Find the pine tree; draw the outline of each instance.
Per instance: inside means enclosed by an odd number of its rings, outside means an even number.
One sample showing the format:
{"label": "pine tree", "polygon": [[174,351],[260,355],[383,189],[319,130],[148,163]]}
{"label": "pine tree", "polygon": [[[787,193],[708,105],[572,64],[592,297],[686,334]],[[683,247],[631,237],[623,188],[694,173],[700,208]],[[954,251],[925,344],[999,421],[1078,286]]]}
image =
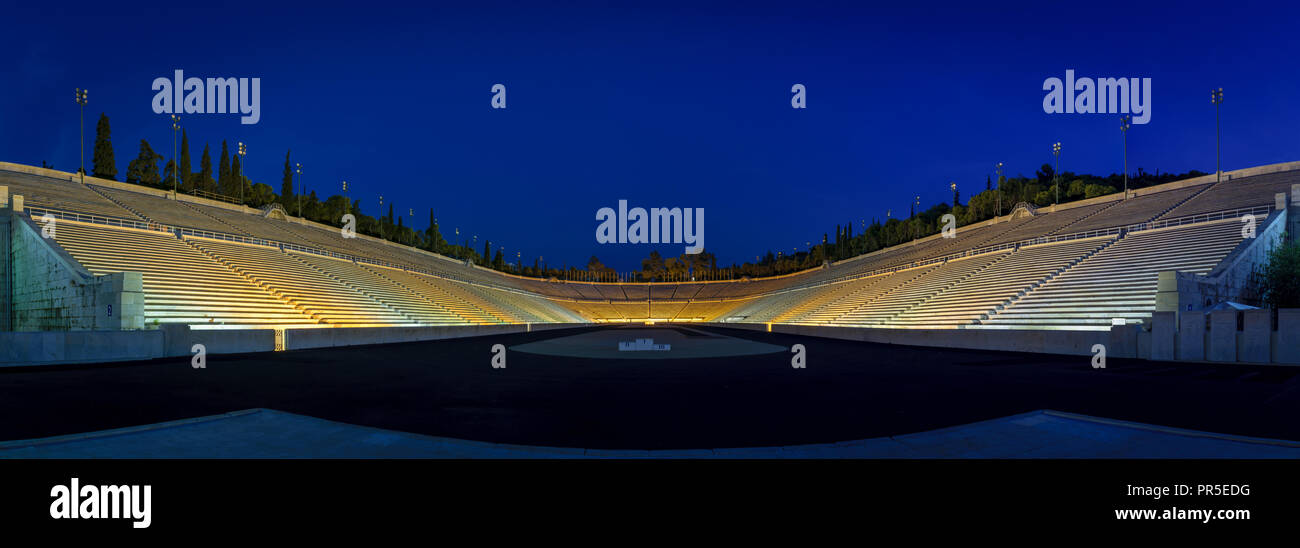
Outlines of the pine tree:
{"label": "pine tree", "polygon": [[212,177],[212,164],[209,150],[209,146],[205,144],[200,163],[200,172],[198,176],[197,187],[202,190],[210,192],[214,191],[215,182]]}
{"label": "pine tree", "polygon": [[291,151],[287,151],[283,173],[281,193],[281,203],[287,211],[290,211],[289,207],[293,193],[293,170],[290,158]]}
{"label": "pine tree", "polygon": [[114,181],[117,173],[111,139],[111,132],[109,118],[102,113],[96,127],[96,136],[93,151],[93,163],[92,172],[93,176]]}
{"label": "pine tree", "polygon": [[146,140],[141,139],[138,157],[130,162],[126,173],[126,182],[131,183],[158,186],[161,180],[158,173],[158,162],[162,157],[156,154]]}
{"label": "pine tree", "polygon": [[166,189],[171,189],[175,180],[174,178],[176,174],[176,163],[175,159],[168,159],[164,172],[168,175],[162,182],[162,184]]}
{"label": "pine tree", "polygon": [[193,182],[192,165],[186,129],[182,129],[179,163],[180,177],[180,183],[186,187],[186,192],[191,191]]}
{"label": "pine tree", "polygon": [[221,155],[218,168],[218,192],[228,196],[233,194],[234,186],[231,173],[229,153],[227,141],[223,140]]}

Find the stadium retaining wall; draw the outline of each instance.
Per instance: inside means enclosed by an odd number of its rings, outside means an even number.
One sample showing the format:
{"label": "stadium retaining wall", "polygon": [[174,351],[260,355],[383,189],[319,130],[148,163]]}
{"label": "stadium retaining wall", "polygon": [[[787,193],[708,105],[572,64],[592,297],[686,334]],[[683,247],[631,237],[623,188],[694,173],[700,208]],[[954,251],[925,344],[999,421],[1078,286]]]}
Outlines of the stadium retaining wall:
{"label": "stadium retaining wall", "polygon": [[[1256,229],[1256,236],[1252,239],[1245,239],[1209,273],[1202,275],[1188,272],[1166,271],[1158,273],[1156,311],[1200,311],[1224,302],[1236,302],[1258,306],[1258,299],[1250,287],[1250,278],[1256,268],[1267,263],[1269,253],[1284,241],[1288,234],[1289,219],[1297,217],[1297,206],[1294,202],[1288,208],[1285,194],[1278,194],[1276,208],[1277,212]],[[1296,192],[1300,192],[1300,185],[1296,185]]]}
{"label": "stadium retaining wall", "polygon": [[0,210],[0,223],[6,227],[0,235],[0,250],[5,258],[3,266],[5,331],[52,331],[142,329],[144,324],[143,314],[144,298],[141,273],[125,272],[96,276],[80,265],[75,259],[43,237],[42,229],[21,213],[22,202],[21,195],[9,198],[10,206]]}
{"label": "stadium retaining wall", "polygon": [[156,330],[110,331],[0,332],[0,367],[145,360],[194,356],[196,343],[203,345],[203,351],[209,355],[248,353],[436,340],[573,328],[590,326],[586,324],[551,324],[539,325],[522,324],[518,325],[406,327],[348,328],[224,329],[191,329],[186,325],[165,325]]}
{"label": "stadium retaining wall", "polygon": [[773,324],[713,323],[703,324],[719,327],[897,345],[1092,356],[1094,344],[1105,344],[1107,357],[1145,359],[1163,361],[1275,364],[1300,365],[1300,346],[1293,341],[1300,340],[1300,309],[1278,309],[1277,330],[1272,329],[1272,309],[1228,310],[1154,313],[1149,331],[1138,325],[1114,326],[1108,331],[957,329],[893,329]]}

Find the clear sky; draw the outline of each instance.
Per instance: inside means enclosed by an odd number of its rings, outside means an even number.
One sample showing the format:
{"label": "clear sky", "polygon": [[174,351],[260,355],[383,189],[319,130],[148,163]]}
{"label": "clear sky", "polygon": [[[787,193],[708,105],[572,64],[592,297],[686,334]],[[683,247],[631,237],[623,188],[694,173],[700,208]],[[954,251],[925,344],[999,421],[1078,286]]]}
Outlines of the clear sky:
{"label": "clear sky", "polygon": [[[926,205],[951,199],[949,181],[965,192],[981,190],[995,162],[1006,162],[1008,175],[1030,175],[1051,158],[1050,143],[1063,142],[1062,170],[1117,173],[1122,162],[1118,115],[1043,113],[1043,81],[1074,68],[1079,76],[1152,78],[1152,121],[1129,131],[1130,167],[1163,171],[1214,170],[1214,113],[1208,90],[1223,86],[1223,168],[1300,160],[1300,42],[1294,34],[1300,11],[1293,3],[1084,2],[954,3],[788,2],[555,4],[492,2],[389,4],[373,1],[282,6],[271,2],[171,2],[148,8],[23,1],[8,7],[0,40],[0,160],[75,170],[79,151],[74,87],[88,87],[87,142],[100,111],[110,115],[120,179],[143,137],[169,158],[173,147],[167,115],[153,113],[151,82],[180,68],[193,77],[261,77],[261,123],[243,126],[231,115],[183,115],[196,162],[206,141],[218,156],[221,140],[248,142],[245,173],[278,189],[286,148],[304,165],[306,187],[323,195],[338,193],[343,179],[371,214],[378,214],[377,197],[415,211],[415,227],[424,228],[432,206],[446,235],[455,227],[506,246],[507,255],[544,256],[550,265],[582,263],[593,253],[620,270],[636,269],[651,247],[597,245],[595,211],[627,198],[633,206],[705,207],[707,248],[726,263],[750,260],[763,251],[800,248],[842,223],[884,217],[886,208],[904,212],[916,193]],[[808,109],[792,110],[790,87],[805,84]],[[490,88],[507,85],[507,109],[492,110]],[[679,255],[682,245],[667,245],[660,251]]]}

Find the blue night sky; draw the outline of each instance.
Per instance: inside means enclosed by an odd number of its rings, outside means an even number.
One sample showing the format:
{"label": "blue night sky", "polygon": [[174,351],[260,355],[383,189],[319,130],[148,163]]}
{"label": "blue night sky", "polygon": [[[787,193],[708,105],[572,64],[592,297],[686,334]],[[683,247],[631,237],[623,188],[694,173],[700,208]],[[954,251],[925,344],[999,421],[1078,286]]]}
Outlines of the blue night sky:
{"label": "blue night sky", "polygon": [[[455,227],[506,246],[507,255],[544,256],[550,265],[582,263],[593,253],[620,270],[635,269],[651,246],[595,244],[595,210],[628,198],[632,206],[705,207],[707,248],[724,264],[818,240],[838,223],[884,218],[886,208],[904,212],[916,193],[926,206],[951,199],[948,183],[955,180],[964,196],[982,188],[996,161],[1006,162],[1008,175],[1029,175],[1051,159],[1050,143],[1063,141],[1062,170],[1117,173],[1122,164],[1118,115],[1044,114],[1042,82],[1074,68],[1079,76],[1152,78],[1152,119],[1129,132],[1130,167],[1158,171],[1214,170],[1214,113],[1208,90],[1225,87],[1223,162],[1225,170],[1300,159],[1300,41],[1294,36],[1300,8],[1291,3],[1218,5],[1038,1],[1018,3],[909,4],[884,8],[857,2],[603,5],[478,2],[459,4],[318,3],[280,7],[266,3],[166,3],[151,9],[27,2],[7,7],[6,34],[0,34],[0,160],[75,170],[78,161],[76,87],[90,88],[86,141],[100,112],[110,115],[120,179],[143,137],[167,157],[173,148],[167,115],[152,112],[152,81],[180,69],[195,77],[257,77],[262,78],[261,123],[241,126],[236,115],[183,115],[196,164],[204,142],[212,144],[215,164],[222,139],[249,143],[245,173],[278,189],[286,148],[304,165],[306,188],[333,195],[345,179],[371,215],[381,194],[402,212],[415,207],[415,227],[424,228],[432,206],[448,238]],[[789,107],[794,83],[807,85],[808,109]],[[491,109],[491,86],[506,84],[508,109]],[[676,256],[682,244],[657,247]]]}

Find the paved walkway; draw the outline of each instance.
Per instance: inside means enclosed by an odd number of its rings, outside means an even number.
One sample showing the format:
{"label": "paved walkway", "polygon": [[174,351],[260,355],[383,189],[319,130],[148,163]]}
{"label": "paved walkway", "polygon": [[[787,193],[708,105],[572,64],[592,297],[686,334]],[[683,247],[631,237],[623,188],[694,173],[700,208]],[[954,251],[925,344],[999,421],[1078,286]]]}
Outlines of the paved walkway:
{"label": "paved walkway", "polygon": [[126,428],[32,440],[0,442],[0,458],[566,458],[1300,458],[1300,442],[1230,436],[1042,410],[922,433],[828,444],[754,448],[638,451],[630,450],[591,450],[488,443],[421,435],[347,424],[266,409],[253,409],[218,415]]}

